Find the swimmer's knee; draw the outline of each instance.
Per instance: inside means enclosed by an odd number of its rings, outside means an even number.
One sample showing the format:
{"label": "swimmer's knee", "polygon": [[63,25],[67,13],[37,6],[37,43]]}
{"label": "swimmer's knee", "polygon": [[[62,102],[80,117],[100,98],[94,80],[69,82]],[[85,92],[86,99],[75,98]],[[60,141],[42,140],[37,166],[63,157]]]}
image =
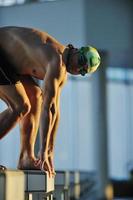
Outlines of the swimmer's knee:
{"label": "swimmer's knee", "polygon": [[31,106],[29,102],[25,102],[21,103],[17,105],[15,105],[14,110],[14,111],[19,117],[23,117],[29,113],[31,109]]}
{"label": "swimmer's knee", "polygon": [[22,112],[22,116],[24,116],[30,112],[31,108],[31,106],[29,102],[25,102],[23,105],[22,110],[21,114]]}

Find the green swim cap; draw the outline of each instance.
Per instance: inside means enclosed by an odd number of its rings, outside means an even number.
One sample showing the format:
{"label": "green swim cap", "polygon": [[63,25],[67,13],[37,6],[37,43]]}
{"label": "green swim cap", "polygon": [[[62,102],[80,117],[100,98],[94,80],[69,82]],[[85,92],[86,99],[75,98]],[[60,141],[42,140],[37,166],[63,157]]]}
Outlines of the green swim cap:
{"label": "green swim cap", "polygon": [[[80,67],[81,71],[81,75],[85,75],[87,73],[91,73],[95,72],[100,64],[100,56],[97,50],[94,48],[90,46],[85,46],[87,47],[81,47],[79,50],[79,62],[80,64],[80,59],[83,59],[83,56],[86,61],[87,66],[88,64],[88,68],[85,73],[84,69],[84,66],[82,66]],[[81,64],[79,65],[82,65],[82,61]]]}

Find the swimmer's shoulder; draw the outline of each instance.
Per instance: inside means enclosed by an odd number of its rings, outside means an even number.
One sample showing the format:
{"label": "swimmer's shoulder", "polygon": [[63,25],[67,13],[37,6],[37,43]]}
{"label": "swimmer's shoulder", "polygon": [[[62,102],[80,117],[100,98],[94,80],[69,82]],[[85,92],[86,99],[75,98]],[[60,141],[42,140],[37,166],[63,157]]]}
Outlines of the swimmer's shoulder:
{"label": "swimmer's shoulder", "polygon": [[4,27],[0,27],[0,33],[5,33],[7,35],[12,34],[17,36],[26,38],[30,35],[32,37],[37,37],[41,39],[41,41],[45,42],[43,43],[56,44],[58,46],[62,47],[63,49],[64,45],[62,44],[55,38],[51,35],[46,32],[47,31],[36,29],[38,28],[29,27],[13,26],[2,26]]}
{"label": "swimmer's shoulder", "polygon": [[35,34],[38,35],[42,35],[46,37],[49,36],[47,35],[49,34],[44,31],[42,31],[38,29],[30,27],[26,27],[14,26],[2,26],[4,27],[0,27],[0,32],[11,33],[18,35],[24,34],[22,35],[33,34],[31,35]]}
{"label": "swimmer's shoulder", "polygon": [[50,36],[46,32],[39,30],[35,28],[27,27],[11,26],[6,26],[4,27],[0,27],[0,37],[2,38],[6,38],[8,41],[8,39],[13,42],[14,41],[18,43],[24,44],[25,45],[29,45],[33,47],[34,45],[38,46],[36,45],[42,45],[47,42],[48,38],[50,38]]}
{"label": "swimmer's shoulder", "polygon": [[46,32],[47,31],[40,30],[36,28],[29,27],[11,26],[3,26],[5,27],[0,27],[0,41],[6,38],[7,42],[9,40],[13,42],[14,41],[20,42],[22,44],[30,46],[34,48],[38,46],[39,47],[44,45],[44,44],[49,46],[50,48],[54,49],[60,53],[61,55],[66,47],[62,44],[56,39],[51,35]]}

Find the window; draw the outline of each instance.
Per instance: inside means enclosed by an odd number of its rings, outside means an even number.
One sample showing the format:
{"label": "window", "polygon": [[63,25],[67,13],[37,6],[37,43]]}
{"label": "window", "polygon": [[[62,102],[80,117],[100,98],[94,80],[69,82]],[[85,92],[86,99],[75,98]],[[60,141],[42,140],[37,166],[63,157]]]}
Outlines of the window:
{"label": "window", "polygon": [[0,0],[0,6],[11,6],[16,4],[20,5],[18,4],[22,4],[32,2],[49,2],[58,1],[56,0]]}
{"label": "window", "polygon": [[133,122],[133,87],[133,70],[129,68],[125,67],[125,68],[110,67],[107,71],[107,102],[108,108],[107,106],[108,114],[108,141],[109,163],[109,171],[110,177],[122,179],[129,178],[129,172],[133,167]]}
{"label": "window", "polygon": [[25,0],[0,0],[0,6],[8,6],[16,4],[21,4],[25,3]]}

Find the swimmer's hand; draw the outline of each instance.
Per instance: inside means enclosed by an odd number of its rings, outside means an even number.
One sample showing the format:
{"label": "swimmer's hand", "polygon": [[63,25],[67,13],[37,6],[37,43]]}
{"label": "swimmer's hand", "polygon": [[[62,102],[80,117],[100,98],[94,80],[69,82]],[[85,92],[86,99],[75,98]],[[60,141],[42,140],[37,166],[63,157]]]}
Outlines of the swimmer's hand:
{"label": "swimmer's hand", "polygon": [[42,153],[41,150],[38,154],[38,158],[35,162],[35,166],[40,166],[40,168],[43,172],[44,171],[48,172],[49,177],[53,177],[53,175],[51,169],[49,160],[48,155],[48,153]]}
{"label": "swimmer's hand", "polygon": [[51,150],[49,149],[48,154],[48,158],[51,169],[52,175],[54,178],[56,174],[54,167],[54,155],[53,150]]}

